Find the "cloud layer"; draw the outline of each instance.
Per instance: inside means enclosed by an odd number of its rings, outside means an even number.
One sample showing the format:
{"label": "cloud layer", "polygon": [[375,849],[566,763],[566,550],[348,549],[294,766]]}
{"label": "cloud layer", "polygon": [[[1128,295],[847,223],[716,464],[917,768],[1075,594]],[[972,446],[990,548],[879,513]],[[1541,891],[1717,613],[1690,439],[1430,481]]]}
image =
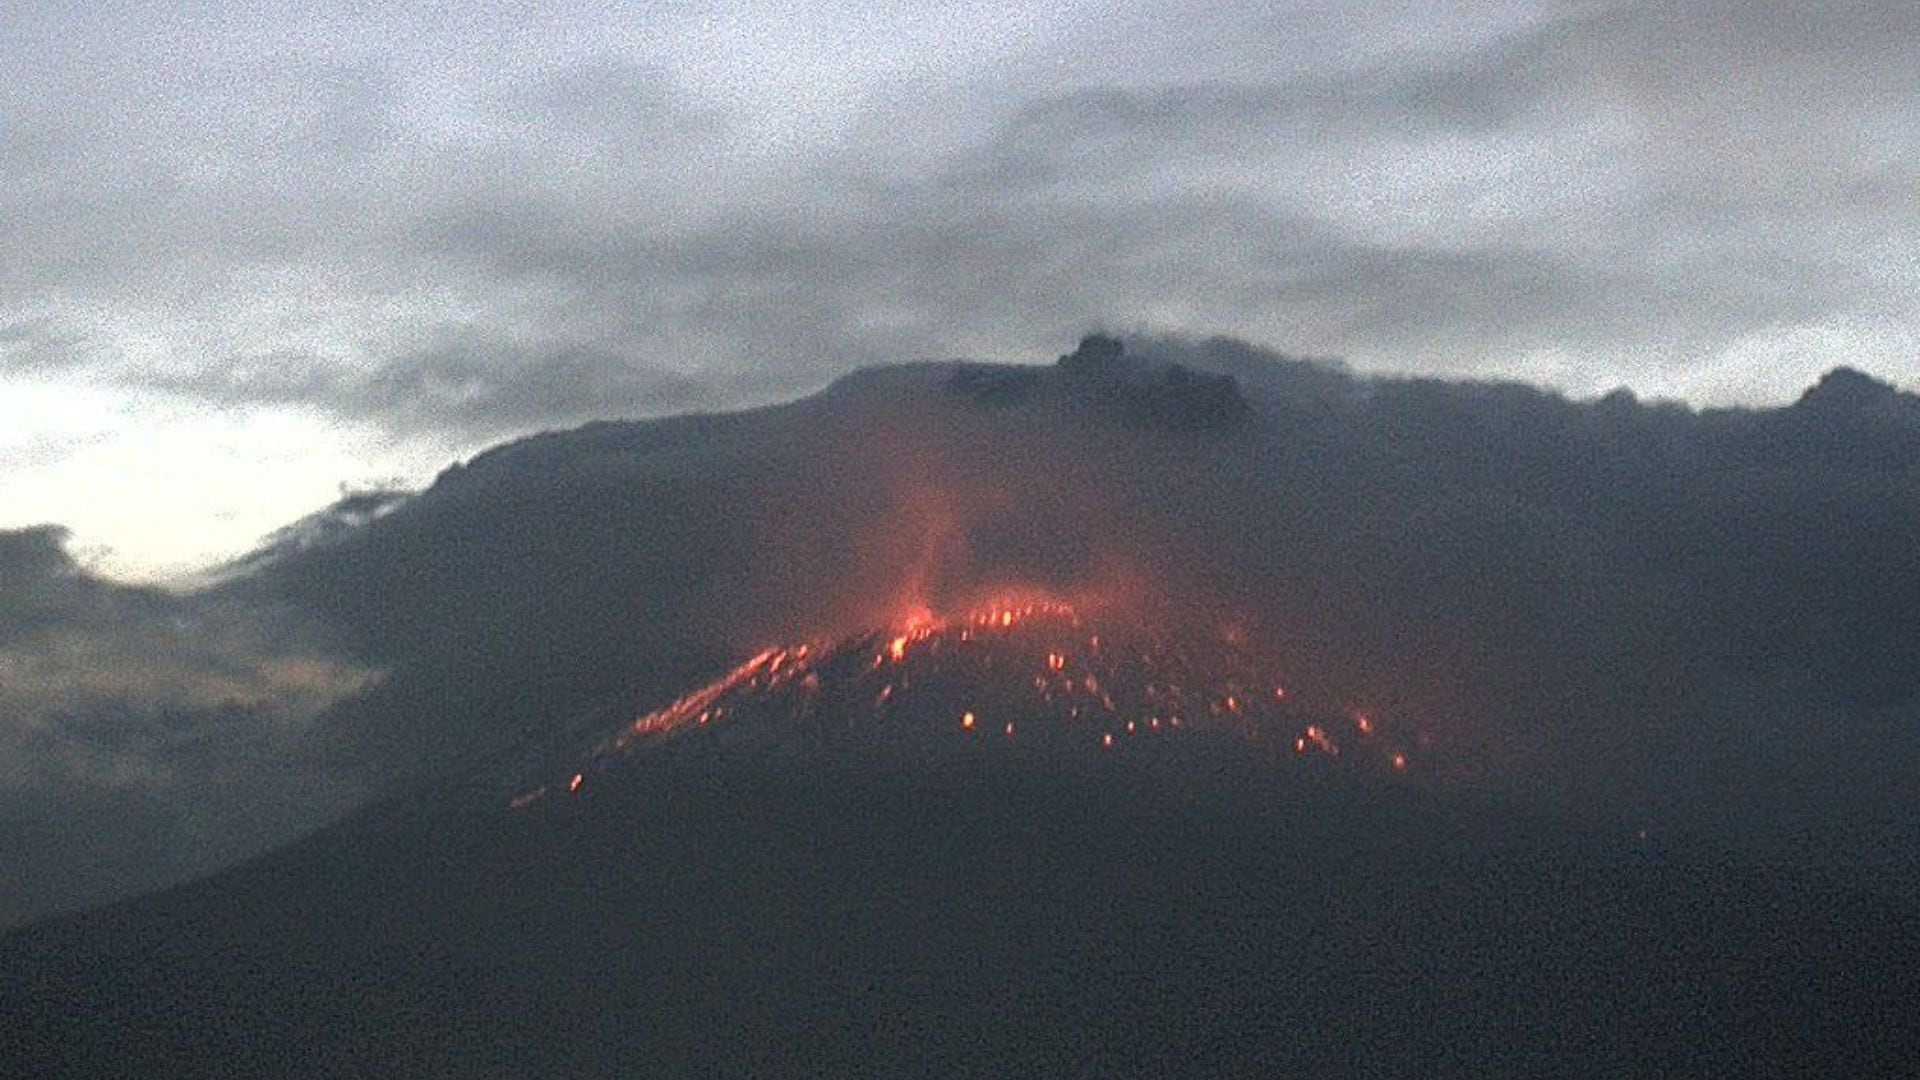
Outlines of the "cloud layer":
{"label": "cloud layer", "polygon": [[317,718],[332,704],[369,686],[372,673],[329,658],[309,623],[286,612],[113,585],[82,570],[65,550],[63,529],[0,530],[0,829],[9,855],[9,886],[0,892],[0,924],[152,888],[236,860],[350,805],[368,790],[352,775],[331,771],[304,747]]}
{"label": "cloud layer", "polygon": [[1513,375],[1587,394],[1620,385],[1698,401],[1779,402],[1842,361],[1910,386],[1918,377],[1911,193],[1920,182],[1913,7],[1888,0],[1823,5],[1624,0],[1612,3],[1269,5],[1094,6],[1047,19],[974,6],[898,18],[830,4],[653,13],[643,24],[581,4],[556,4],[551,26],[595,25],[594,49],[569,32],[531,32],[485,4],[415,27],[413,16],[166,6],[99,27],[42,6],[18,27],[0,95],[0,231],[14,257],[0,271],[0,370],[248,414],[293,411],[369,439],[371,459],[411,441],[442,461],[504,435],[586,419],[780,400],[868,362],[957,355],[1043,360],[1043,345],[1095,325],[1236,334],[1378,370]]}

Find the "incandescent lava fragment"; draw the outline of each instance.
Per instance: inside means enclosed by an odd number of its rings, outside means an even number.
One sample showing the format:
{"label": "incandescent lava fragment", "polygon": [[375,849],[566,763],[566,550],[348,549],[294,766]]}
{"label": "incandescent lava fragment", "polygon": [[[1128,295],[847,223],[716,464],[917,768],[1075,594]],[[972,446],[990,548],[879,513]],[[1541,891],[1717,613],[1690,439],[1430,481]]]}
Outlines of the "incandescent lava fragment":
{"label": "incandescent lava fragment", "polygon": [[[961,733],[974,733],[990,715],[1005,737],[1023,736],[1000,753],[1069,754],[1117,747],[1116,733],[1127,734],[1136,754],[1206,739],[1330,760],[1343,753],[1331,734],[1333,718],[1345,715],[1369,746],[1368,753],[1346,754],[1351,766],[1392,774],[1407,771],[1407,758],[1370,718],[1343,711],[1315,714],[1280,687],[1274,673],[1240,643],[1215,635],[1178,636],[1161,621],[1087,617],[1063,602],[1001,602],[940,621],[919,611],[905,625],[841,639],[770,648],[659,709],[620,724],[614,734],[571,762],[558,780],[576,793],[590,772],[600,784],[617,778],[623,765],[655,755],[715,750],[798,754],[880,751],[918,756],[955,752],[986,753],[996,743],[953,739],[955,716]],[[540,780],[534,777],[512,801],[516,808],[532,807]]]}

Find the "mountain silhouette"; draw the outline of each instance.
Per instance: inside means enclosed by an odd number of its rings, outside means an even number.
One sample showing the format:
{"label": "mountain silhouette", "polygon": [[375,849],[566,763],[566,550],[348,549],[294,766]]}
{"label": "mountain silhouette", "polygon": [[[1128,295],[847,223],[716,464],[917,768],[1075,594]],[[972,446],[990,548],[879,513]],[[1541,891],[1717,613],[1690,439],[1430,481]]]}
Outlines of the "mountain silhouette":
{"label": "mountain silhouette", "polygon": [[[1695,410],[1618,395],[1582,403],[1522,386],[1370,378],[1225,342],[1091,338],[1051,367],[935,362],[867,370],[786,406],[543,433],[480,453],[417,493],[365,492],[290,528],[204,593],[122,595],[71,564],[51,531],[0,539],[0,555],[35,583],[12,624],[22,640],[113,631],[123,657],[199,612],[286,612],[265,633],[326,644],[356,690],[289,730],[302,758],[385,793],[345,818],[236,867],[163,892],[31,924],[0,939],[0,1076],[106,1075],[1895,1076],[1915,1060],[1920,936],[1915,815],[1920,438],[1898,393],[1841,373],[1786,409]],[[251,636],[232,629],[200,666],[234,671]],[[235,790],[262,816],[277,808],[265,782]],[[221,729],[188,709],[165,719],[187,735]],[[122,740],[135,721],[103,712],[94,728]]]}
{"label": "mountain silhouette", "polygon": [[1920,915],[1909,904],[1798,873],[1712,860],[1420,783],[1416,744],[1368,716],[1319,712],[1238,647],[1029,598],[809,645],[770,649],[544,762],[497,762],[491,770],[396,797],[261,860],[164,894],[31,927],[0,941],[0,1068],[30,1076],[514,1075],[518,1076],[903,1075],[1059,1076],[1272,1075],[1893,1075],[1912,1059]]}

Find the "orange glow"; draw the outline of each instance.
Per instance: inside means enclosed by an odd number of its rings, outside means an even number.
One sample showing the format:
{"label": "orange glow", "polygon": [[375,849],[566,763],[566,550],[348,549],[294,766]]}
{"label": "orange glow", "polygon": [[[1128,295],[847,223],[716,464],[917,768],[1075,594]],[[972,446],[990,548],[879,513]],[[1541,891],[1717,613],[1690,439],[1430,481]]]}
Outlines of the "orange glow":
{"label": "orange glow", "polygon": [[670,734],[687,725],[705,725],[722,717],[725,708],[717,703],[729,695],[744,690],[769,691],[795,677],[802,670],[799,664],[786,664],[785,660],[797,658],[785,650],[771,648],[764,650],[708,685],[684,695],[667,706],[640,717],[601,750],[623,750],[636,738]]}
{"label": "orange glow", "polygon": [[1305,740],[1313,745],[1316,749],[1330,756],[1337,756],[1339,752],[1339,747],[1330,737],[1325,730],[1317,725],[1311,725],[1306,729]]}
{"label": "orange glow", "polygon": [[[1183,626],[1129,615],[1127,622],[1107,627],[1044,595],[1002,592],[988,603],[936,613],[920,605],[887,629],[765,650],[707,684],[617,728],[573,768],[545,777],[548,787],[520,795],[509,804],[518,809],[534,804],[545,790],[583,793],[586,769],[602,769],[607,758],[671,736],[709,737],[704,725],[789,723],[808,726],[864,718],[879,728],[922,723],[951,732],[954,687],[988,686],[981,707],[1002,717],[998,725],[1011,753],[1030,753],[1010,745],[1019,728],[1007,716],[1027,715],[1024,747],[1049,744],[1048,733],[1064,730],[1077,745],[1082,731],[1093,734],[1104,751],[1139,735],[1180,740],[1187,729],[1231,734],[1304,757],[1353,759],[1353,766],[1409,772],[1410,761],[1397,747],[1428,745],[1428,736],[1352,708],[1320,716],[1296,706],[1292,693],[1254,652],[1226,652],[1202,629],[1197,638],[1182,638]],[[982,735],[995,729],[977,711],[963,710],[957,718],[962,732]]]}
{"label": "orange glow", "polygon": [[932,611],[924,605],[916,605],[911,608],[903,621],[905,630],[910,634],[934,627],[938,621]]}

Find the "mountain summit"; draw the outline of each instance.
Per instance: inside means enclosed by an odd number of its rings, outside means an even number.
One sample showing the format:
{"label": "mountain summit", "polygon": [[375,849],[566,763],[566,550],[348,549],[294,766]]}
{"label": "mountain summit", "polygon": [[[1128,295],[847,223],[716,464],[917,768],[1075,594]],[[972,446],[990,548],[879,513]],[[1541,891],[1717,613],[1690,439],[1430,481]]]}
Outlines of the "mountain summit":
{"label": "mountain summit", "polygon": [[1849,367],[1839,367],[1829,372],[1803,394],[1797,405],[1798,409],[1840,416],[1893,418],[1898,417],[1909,421],[1920,420],[1920,397],[1899,391],[1895,386]]}

